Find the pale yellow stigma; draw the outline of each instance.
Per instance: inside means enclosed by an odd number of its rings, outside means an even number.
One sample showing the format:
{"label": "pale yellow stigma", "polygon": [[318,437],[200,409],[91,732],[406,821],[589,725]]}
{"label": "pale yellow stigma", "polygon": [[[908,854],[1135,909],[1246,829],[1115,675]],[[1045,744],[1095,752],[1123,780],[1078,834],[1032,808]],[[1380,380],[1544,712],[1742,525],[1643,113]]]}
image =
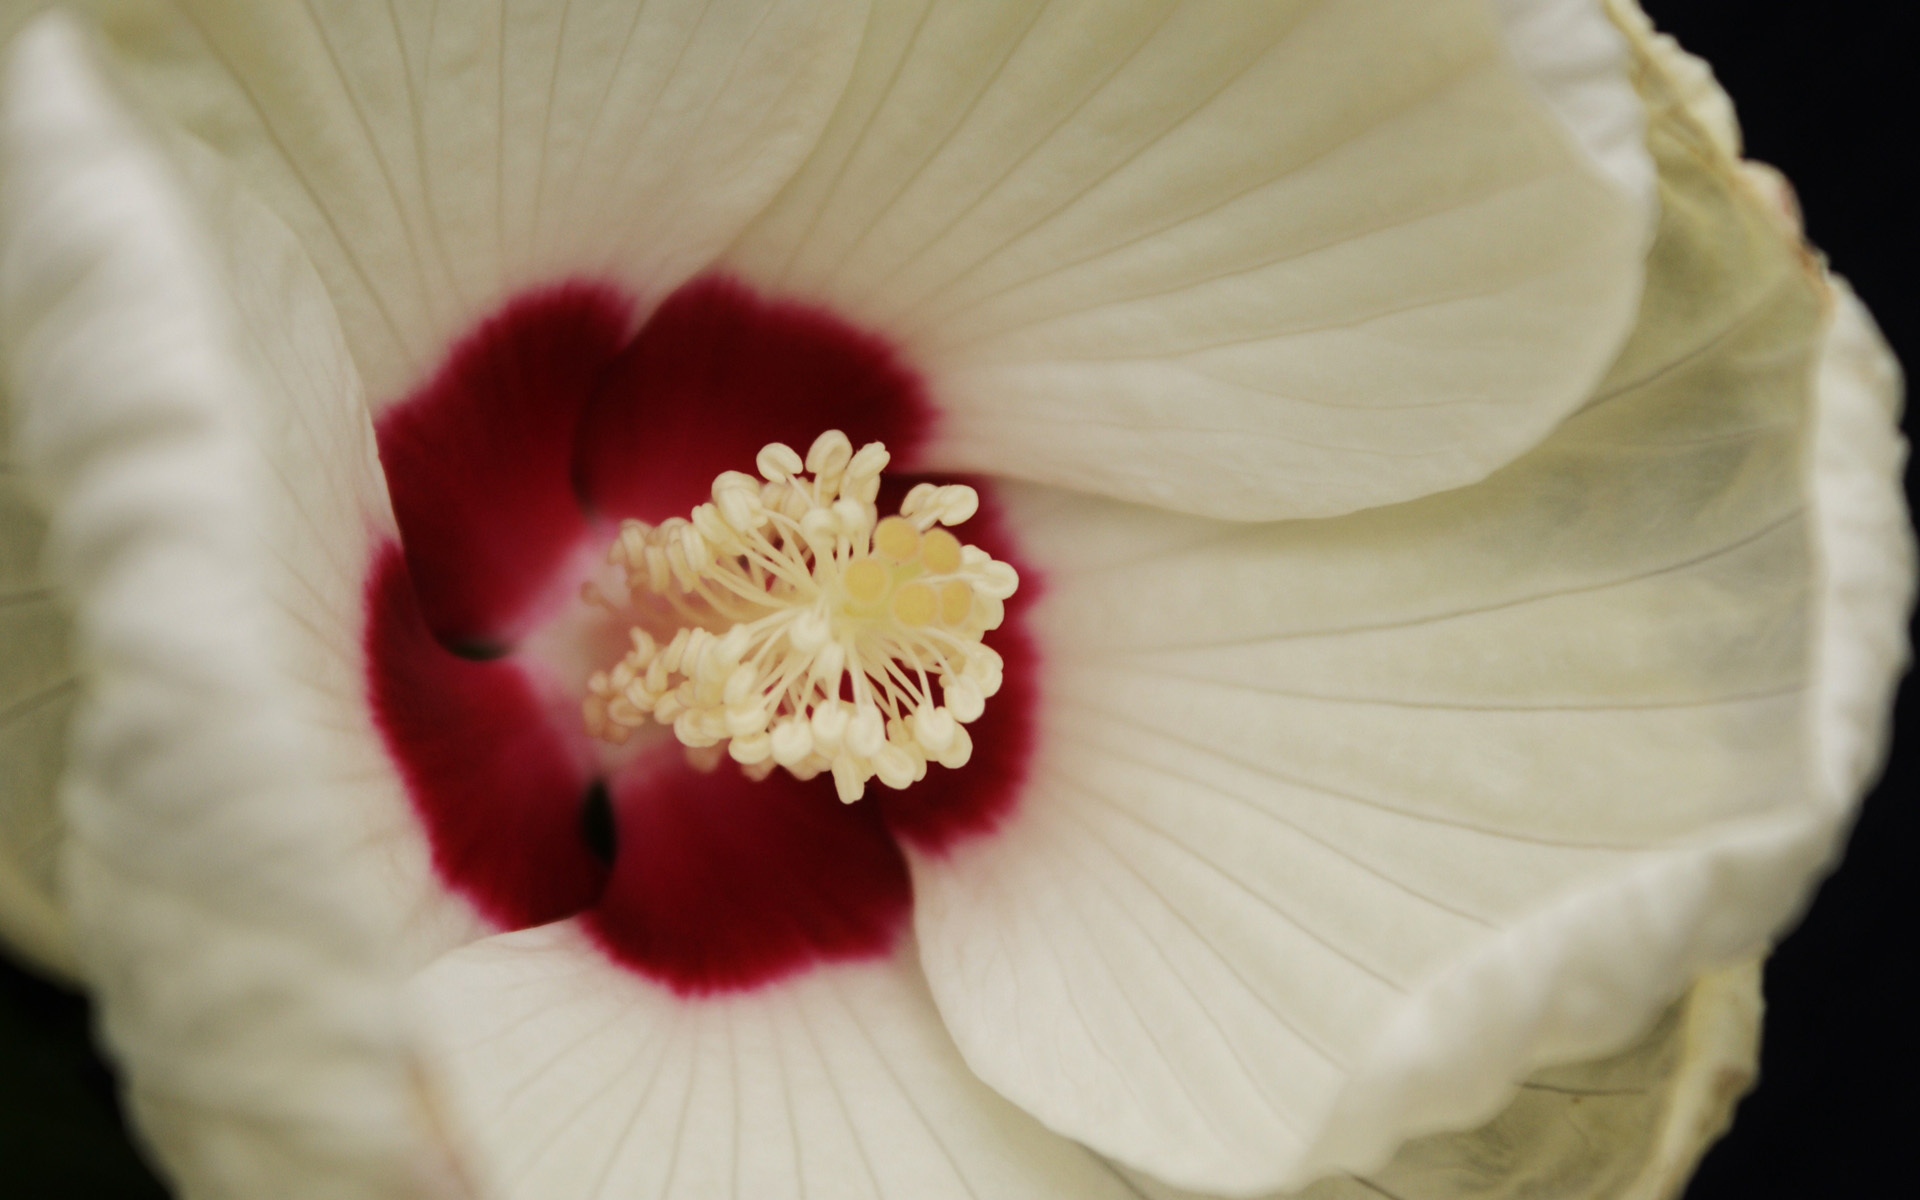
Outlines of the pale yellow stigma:
{"label": "pale yellow stigma", "polygon": [[607,558],[620,577],[607,589],[589,585],[586,597],[630,618],[632,650],[609,670],[593,674],[582,709],[589,734],[617,743],[650,721],[665,725],[690,749],[720,745],[756,779],[779,765],[803,780],[830,770],[842,801],[858,800],[870,778],[900,789],[924,777],[930,761],[954,769],[967,763],[973,745],[966,729],[1001,686],[1002,660],[980,637],[1000,624],[1018,581],[1014,569],[940,527],[960,525],[978,510],[978,496],[970,486],[919,484],[906,495],[899,514],[880,519],[875,503],[888,453],[878,441],[855,450],[837,429],[817,437],[804,459],[784,443],[768,444],[755,458],[760,477],[729,471],[714,479],[712,501],[654,527],[626,521]]}

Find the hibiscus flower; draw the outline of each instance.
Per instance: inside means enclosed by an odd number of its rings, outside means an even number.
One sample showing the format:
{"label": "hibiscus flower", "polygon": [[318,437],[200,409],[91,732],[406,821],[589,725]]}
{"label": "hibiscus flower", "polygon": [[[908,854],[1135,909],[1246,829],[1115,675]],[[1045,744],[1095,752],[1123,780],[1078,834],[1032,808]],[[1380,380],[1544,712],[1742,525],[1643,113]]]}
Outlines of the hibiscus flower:
{"label": "hibiscus flower", "polygon": [[[401,9],[109,5],[104,72],[73,25],[52,19],[21,37],[6,93],[0,311],[21,454],[48,495],[55,574],[76,605],[85,700],[66,777],[68,908],[138,1120],[187,1194],[1110,1196],[1289,1192],[1437,1194],[1504,1136],[1564,1168],[1549,1131],[1571,1092],[1631,1095],[1585,1169],[1595,1189],[1672,1187],[1726,1102],[1699,1082],[1750,1051],[1738,970],[1669,1008],[1700,972],[1754,954],[1795,910],[1877,758],[1911,569],[1887,428],[1892,376],[1859,307],[1826,282],[1667,49],[1575,0],[1164,7],[575,4],[470,17]],[[1484,1140],[1417,1136],[1481,1123],[1507,1106]],[[872,599],[870,642],[838,622]],[[756,709],[790,678],[831,682]],[[727,630],[766,615],[770,649]]]}

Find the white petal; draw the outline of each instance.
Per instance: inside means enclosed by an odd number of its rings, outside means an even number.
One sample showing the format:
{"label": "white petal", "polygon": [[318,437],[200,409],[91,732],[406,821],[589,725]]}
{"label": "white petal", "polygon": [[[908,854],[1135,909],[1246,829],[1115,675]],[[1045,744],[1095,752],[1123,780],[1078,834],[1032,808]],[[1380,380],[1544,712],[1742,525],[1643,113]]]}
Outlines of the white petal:
{"label": "white petal", "polygon": [[1641,207],[1601,173],[1535,98],[1480,0],[1331,0],[1315,4],[1081,6],[965,3],[882,6],[821,149],[726,261],[765,290],[808,298],[892,336],[924,372],[942,418],[930,456],[936,466],[994,471],[1230,519],[1333,514],[1472,482],[1536,441],[1590,389],[1629,324],[1639,279]]}
{"label": "white petal", "polygon": [[1607,0],[1607,11],[1632,42],[1635,50],[1658,66],[1665,87],[1726,158],[1738,160],[1744,142],[1731,99],[1720,86],[1709,63],[1685,51],[1672,36],[1659,33],[1635,0]]}
{"label": "white petal", "polygon": [[909,949],[891,962],[825,966],[745,994],[687,1000],[605,959],[575,921],[495,937],[454,952],[422,974],[414,989],[423,1028],[438,1050],[438,1074],[488,1194],[508,1200],[669,1200],[796,1200],[809,1196],[848,1200],[1116,1200],[1137,1194],[1093,1154],[1047,1132],[970,1075],[942,1028]]}
{"label": "white petal", "polygon": [[1655,231],[1658,206],[1656,175],[1644,145],[1646,119],[1641,103],[1627,77],[1628,44],[1610,19],[1604,0],[1494,0],[1509,50],[1535,90],[1601,171],[1640,206],[1643,236],[1650,241]]}
{"label": "white petal", "polygon": [[[11,449],[12,406],[0,381],[0,648],[0,762],[6,765],[0,777],[0,943],[55,979],[77,982],[78,967],[67,922],[58,900],[55,864],[63,829],[55,802],[55,785],[64,762],[64,743],[75,694],[68,647],[70,621],[38,566],[46,525]],[[0,10],[0,47],[5,47],[32,11],[27,5],[12,5]]]}
{"label": "white petal", "polygon": [[63,796],[73,840],[66,864],[70,907],[108,1042],[125,1067],[133,1113],[174,1179],[189,1195],[419,1196],[435,1146],[411,1076],[397,987],[405,845],[380,836],[379,820],[405,823],[396,785],[365,722],[358,648],[362,575],[370,540],[391,530],[357,381],[323,291],[282,225],[194,166],[207,225],[190,209],[180,178],[94,72],[75,27],[47,17],[17,39],[7,75],[0,149],[5,225],[0,231],[0,314],[20,457],[50,500],[49,572],[76,601],[78,657],[87,679]]}
{"label": "white petal", "polygon": [[[1512,1102],[1489,1124],[1469,1132],[1433,1135],[1410,1142],[1383,1169],[1363,1178],[1336,1176],[1301,1191],[1276,1194],[1266,1200],[1529,1200],[1667,1200],[1678,1195],[1703,1153],[1730,1123],[1734,1104],[1755,1077],[1759,1046],[1760,964],[1751,962],[1707,974],[1640,1039],[1623,1052],[1600,1059],[1543,1070],[1525,1081]],[[1148,1200],[1202,1200],[1136,1175],[1134,1180]]]}
{"label": "white petal", "polygon": [[[1915,544],[1902,481],[1909,448],[1898,427],[1905,397],[1901,368],[1871,317],[1845,280],[1826,274],[1832,307],[1815,378],[1819,399],[1813,432],[1813,514],[1822,564],[1815,659],[1820,783],[1835,803],[1844,804],[1870,784],[1885,763],[1893,694],[1911,659],[1907,622],[1914,602]],[[1610,0],[1610,9],[1650,67],[1666,103],[1681,108],[1724,160],[1734,164],[1793,237],[1802,236],[1792,186],[1767,165],[1738,159],[1743,139],[1730,100],[1707,64],[1658,32],[1633,0]]]}
{"label": "white petal", "polygon": [[[1009,489],[1009,510],[1047,587],[1033,619],[1047,656],[1041,736],[1028,792],[1006,829],[940,856],[914,855],[918,930],[933,990],[970,1065],[1054,1128],[1172,1183],[1216,1192],[1299,1186],[1330,1170],[1371,1170],[1407,1135],[1484,1120],[1526,1069],[1619,1046],[1705,966],[1751,952],[1796,912],[1879,748],[1911,570],[1895,484],[1884,357],[1859,351],[1851,401],[1828,366],[1814,406],[1826,294],[1797,245],[1697,131],[1677,120],[1657,128],[1667,211],[1638,330],[1595,398],[1541,447],[1475,488],[1330,521],[1228,526],[1039,489]],[[1828,470],[1808,479],[1807,444],[1851,410]]]}
{"label": "white petal", "polygon": [[232,159],[306,244],[338,305],[352,351],[377,404],[398,398],[441,360],[449,343],[518,290],[575,276],[625,286],[643,306],[706,265],[778,188],[812,145],[845,80],[860,27],[855,3],[574,0],[566,4],[304,4],[274,0],[196,0],[176,8],[116,2],[108,30],[148,99]]}
{"label": "white petal", "polygon": [[1814,507],[1822,567],[1815,661],[1819,782],[1832,803],[1844,806],[1879,774],[1888,751],[1892,697],[1910,659],[1906,627],[1914,596],[1915,546],[1901,481],[1908,447],[1897,431],[1904,390],[1899,366],[1864,306],[1843,280],[1832,279],[1834,308],[1818,369],[1819,407],[1814,430]]}
{"label": "white petal", "polygon": [[54,869],[63,828],[55,803],[55,786],[65,759],[64,748],[69,718],[77,692],[69,648],[70,614],[38,568],[46,521],[30,497],[23,475],[6,450],[7,397],[0,390],[0,648],[0,762],[6,765],[0,776],[0,943],[59,979],[75,981],[78,967],[58,895]]}

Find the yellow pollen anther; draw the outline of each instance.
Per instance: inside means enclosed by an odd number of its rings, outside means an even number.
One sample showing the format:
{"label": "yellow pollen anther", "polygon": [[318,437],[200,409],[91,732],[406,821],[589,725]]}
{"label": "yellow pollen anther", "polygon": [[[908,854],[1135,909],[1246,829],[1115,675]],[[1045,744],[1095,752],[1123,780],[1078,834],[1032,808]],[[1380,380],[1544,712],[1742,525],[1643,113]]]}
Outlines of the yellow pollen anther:
{"label": "yellow pollen anther", "polygon": [[891,605],[894,617],[903,625],[916,628],[930,624],[936,615],[937,603],[934,592],[927,585],[919,583],[909,583],[900,588],[895,594]]}
{"label": "yellow pollen anther", "polygon": [[871,557],[851,562],[842,574],[842,584],[849,598],[863,605],[874,605],[884,598],[891,580],[891,574],[881,562]]}
{"label": "yellow pollen anther", "polygon": [[878,522],[873,535],[874,550],[881,555],[894,561],[903,563],[913,559],[920,548],[921,535],[911,522],[899,516],[890,516]]}
{"label": "yellow pollen anther", "polygon": [[932,528],[921,537],[919,552],[920,560],[929,572],[938,575],[948,575],[959,569],[962,561],[962,547],[958,539],[952,534],[941,528]]}
{"label": "yellow pollen anther", "polygon": [[951,626],[957,626],[964,622],[972,608],[973,594],[970,585],[960,580],[950,580],[940,585],[939,594],[939,618],[942,623]]}
{"label": "yellow pollen anther", "polygon": [[880,518],[874,503],[889,455],[879,442],[855,448],[840,431],[827,431],[803,455],[778,442],[764,447],[754,461],[759,477],[729,470],[714,480],[711,502],[656,527],[626,521],[607,557],[614,576],[583,587],[583,598],[628,620],[632,649],[616,664],[591,676],[581,710],[589,733],[618,745],[648,722],[670,727],[691,754],[730,756],[755,780],[779,768],[805,780],[829,772],[843,801],[858,800],[871,778],[900,789],[925,776],[930,762],[954,769],[967,763],[973,745],[965,729],[1001,685],[1003,660],[980,640],[1005,615],[1001,601],[1018,586],[1014,570],[946,531],[977,512],[978,496],[970,486],[921,484],[909,492],[899,514]]}

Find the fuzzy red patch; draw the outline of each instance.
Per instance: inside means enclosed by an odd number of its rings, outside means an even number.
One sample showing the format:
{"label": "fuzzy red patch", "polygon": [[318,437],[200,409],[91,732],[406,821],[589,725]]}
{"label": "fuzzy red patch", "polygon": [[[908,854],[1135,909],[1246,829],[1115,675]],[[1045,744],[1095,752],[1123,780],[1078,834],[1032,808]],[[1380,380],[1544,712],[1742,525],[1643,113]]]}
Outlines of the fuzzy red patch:
{"label": "fuzzy red patch", "polygon": [[781,440],[804,455],[817,434],[837,427],[857,446],[876,439],[885,442],[896,464],[910,463],[930,431],[930,413],[921,384],[886,343],[810,305],[762,300],[735,281],[711,277],[686,285],[667,300],[608,369],[581,422],[576,475],[579,492],[604,516],[660,522],[710,498],[712,479],[726,470],[753,472],[756,453],[767,443]]}
{"label": "fuzzy red patch", "polygon": [[596,899],[608,873],[581,835],[581,802],[590,778],[520,666],[510,660],[472,662],[453,655],[437,642],[421,617],[400,549],[388,544],[376,558],[366,590],[368,686],[374,715],[431,843],[435,867],[445,882],[503,929],[524,928],[577,913]]}
{"label": "fuzzy red patch", "polygon": [[589,926],[611,956],[689,996],[734,990],[770,983],[815,963],[882,956],[891,951],[911,911],[911,887],[902,855],[872,805],[840,803],[828,775],[804,783],[779,770],[760,783],[746,779],[730,761],[706,774],[689,767],[676,743],[614,781],[613,808],[619,849],[612,877],[598,906],[588,915]]}
{"label": "fuzzy red patch", "polygon": [[578,419],[602,370],[619,353],[630,332],[630,304],[609,290],[574,284],[518,298],[455,346],[446,364],[414,395],[388,409],[376,425],[379,450],[414,583],[427,624],[444,643],[494,653],[522,634],[555,573],[587,531],[570,479]]}

